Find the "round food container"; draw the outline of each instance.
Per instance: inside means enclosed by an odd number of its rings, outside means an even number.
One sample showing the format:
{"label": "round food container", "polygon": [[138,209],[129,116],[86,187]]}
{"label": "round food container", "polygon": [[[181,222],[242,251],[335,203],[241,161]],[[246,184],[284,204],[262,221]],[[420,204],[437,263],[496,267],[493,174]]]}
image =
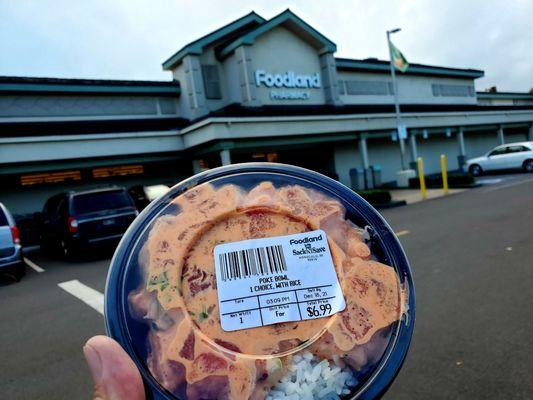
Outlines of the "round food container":
{"label": "round food container", "polygon": [[412,278],[406,257],[394,233],[377,211],[359,196],[341,184],[318,173],[293,166],[269,163],[234,164],[202,172],[178,184],[146,208],[132,224],[119,244],[111,263],[105,292],[105,320],[108,334],[119,342],[135,362],[143,377],[147,395],[155,399],[205,400],[210,399],[378,399],[394,380],[406,356],[413,331],[415,301]]}

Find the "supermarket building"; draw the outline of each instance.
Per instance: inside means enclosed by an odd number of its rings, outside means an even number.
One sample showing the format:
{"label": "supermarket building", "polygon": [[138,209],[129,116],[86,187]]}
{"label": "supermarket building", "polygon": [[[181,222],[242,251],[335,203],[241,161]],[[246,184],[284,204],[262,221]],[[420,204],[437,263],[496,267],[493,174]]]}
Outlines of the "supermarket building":
{"label": "supermarket building", "polygon": [[[267,20],[253,12],[185,46],[162,64],[173,77],[169,82],[0,77],[0,201],[19,214],[37,212],[49,196],[65,189],[117,184],[127,186],[139,183],[172,183],[203,169],[231,163],[254,161],[274,161],[294,164],[317,170],[353,187],[358,185],[357,173],[381,170],[381,182],[393,182],[400,167],[400,157],[393,103],[393,93],[388,62],[375,59],[355,59],[335,58],[336,44],[289,10]],[[406,154],[410,163],[423,156],[426,173],[438,172],[440,154],[446,154],[450,170],[459,169],[465,159],[483,154],[498,144],[533,139],[533,95],[526,93],[483,93],[475,91],[475,80],[485,74],[480,70],[431,66],[412,63],[406,73],[398,73],[398,89],[403,121],[407,127]]]}

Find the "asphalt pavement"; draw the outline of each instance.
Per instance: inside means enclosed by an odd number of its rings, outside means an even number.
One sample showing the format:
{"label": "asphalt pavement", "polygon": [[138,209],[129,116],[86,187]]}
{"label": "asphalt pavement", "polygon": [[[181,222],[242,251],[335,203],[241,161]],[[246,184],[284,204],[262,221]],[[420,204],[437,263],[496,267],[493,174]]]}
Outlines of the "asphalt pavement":
{"label": "asphalt pavement", "polygon": [[525,176],[497,176],[492,179],[501,181],[449,197],[432,200],[384,212],[385,217],[396,230],[408,229],[411,233],[400,238],[411,264],[414,275],[417,300],[415,331],[411,349],[404,367],[385,399],[533,399],[533,348],[531,344],[533,291],[533,177]]}
{"label": "asphalt pavement", "polygon": [[[412,346],[403,369],[384,399],[533,399],[533,352],[530,340],[533,329],[532,311],[533,275],[533,176],[520,174],[488,177],[486,186],[460,193],[382,212],[399,236],[411,263],[416,285],[417,307],[416,327]],[[90,336],[104,333],[103,317],[97,310],[99,306],[90,306],[58,285],[66,282],[77,281],[89,291],[103,293],[109,260],[109,254],[90,260],[69,263],[33,252],[26,255],[43,272],[28,267],[26,275],[20,283],[13,283],[5,277],[0,279],[0,399],[67,399],[90,398],[92,390],[90,376],[83,359],[82,346]]]}

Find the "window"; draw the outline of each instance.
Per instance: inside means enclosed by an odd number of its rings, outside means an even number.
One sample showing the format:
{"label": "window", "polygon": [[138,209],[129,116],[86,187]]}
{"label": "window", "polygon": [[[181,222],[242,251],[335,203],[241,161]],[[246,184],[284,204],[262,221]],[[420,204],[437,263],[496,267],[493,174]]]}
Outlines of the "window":
{"label": "window", "polygon": [[500,147],[502,148],[498,148],[492,151],[489,155],[490,156],[502,155],[506,153],[507,149],[507,147]]}
{"label": "window", "polygon": [[62,195],[58,195],[51,198],[47,201],[44,207],[43,214],[45,220],[49,220],[52,218],[58,207],[59,203],[63,197]]}
{"label": "window", "polygon": [[75,211],[77,215],[103,211],[107,210],[118,209],[133,206],[133,202],[127,192],[122,190],[118,191],[113,191],[95,192],[84,194],[75,195],[73,202]]}
{"label": "window", "polygon": [[45,173],[40,173],[36,174],[24,175],[20,176],[20,182],[22,186],[38,184],[58,183],[70,181],[77,181],[81,180],[81,172],[78,170],[74,171],[68,171]]}
{"label": "window", "polygon": [[220,83],[217,66],[215,65],[202,65],[202,74],[204,83],[205,93],[207,99],[220,99],[222,98],[220,86]]}
{"label": "window", "polygon": [[176,114],[177,113],[176,108],[176,103],[174,99],[170,98],[158,98],[160,109],[162,115]]}
{"label": "window", "polygon": [[1,207],[0,209],[0,226],[4,226],[9,225],[9,223],[7,219],[7,217],[4,213]]}
{"label": "window", "polygon": [[339,93],[340,95],[344,95],[346,93],[344,85],[344,81],[343,80],[339,80],[338,83]]}
{"label": "window", "polygon": [[346,87],[346,91],[348,95],[392,95],[393,93],[392,83],[384,81],[368,81],[348,80],[345,81]]}
{"label": "window", "polygon": [[143,165],[131,165],[127,166],[114,166],[93,168],[92,172],[93,178],[105,178],[117,176],[125,176],[130,175],[143,174],[144,170]]}
{"label": "window", "polygon": [[59,202],[57,206],[57,208],[55,212],[55,216],[60,218],[64,218],[68,216],[68,214],[67,199],[64,197],[62,197]]}
{"label": "window", "polygon": [[474,87],[470,85],[465,85],[443,84],[432,84],[432,91],[434,96],[453,97],[475,97],[475,92]]}
{"label": "window", "polygon": [[507,149],[507,153],[515,153],[529,151],[529,150],[527,147],[519,145],[520,146],[509,146]]}

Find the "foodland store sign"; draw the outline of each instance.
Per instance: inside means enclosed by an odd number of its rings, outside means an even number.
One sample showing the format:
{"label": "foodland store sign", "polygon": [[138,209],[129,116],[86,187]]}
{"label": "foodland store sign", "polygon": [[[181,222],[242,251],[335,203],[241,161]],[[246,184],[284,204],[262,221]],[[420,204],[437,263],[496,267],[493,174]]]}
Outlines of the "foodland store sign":
{"label": "foodland store sign", "polygon": [[[298,74],[292,71],[280,74],[272,74],[262,70],[255,70],[255,78],[256,86],[260,87],[262,85],[268,88],[306,89],[319,89],[321,86],[319,73],[311,74],[307,75],[303,74]],[[269,93],[272,100],[306,100],[310,98],[310,92],[305,90],[273,90]]]}

